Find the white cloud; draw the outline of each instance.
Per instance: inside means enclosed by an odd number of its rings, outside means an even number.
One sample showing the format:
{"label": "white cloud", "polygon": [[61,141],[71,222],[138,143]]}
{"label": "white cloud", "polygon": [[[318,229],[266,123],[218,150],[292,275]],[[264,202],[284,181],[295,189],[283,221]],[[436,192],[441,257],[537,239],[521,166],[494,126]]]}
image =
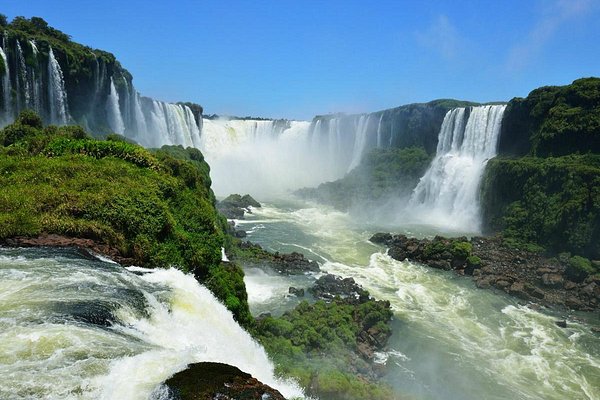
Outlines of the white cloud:
{"label": "white cloud", "polygon": [[597,4],[595,0],[557,0],[553,2],[547,1],[541,3],[546,6],[537,21],[523,41],[510,49],[507,62],[507,68],[512,71],[519,70],[527,66],[543,49],[560,28],[590,13]]}
{"label": "white cloud", "polygon": [[417,42],[421,45],[432,49],[439,53],[443,58],[449,61],[457,58],[461,50],[461,43],[463,42],[458,31],[450,21],[448,17],[444,15],[440,15],[429,27],[426,31],[416,33]]}

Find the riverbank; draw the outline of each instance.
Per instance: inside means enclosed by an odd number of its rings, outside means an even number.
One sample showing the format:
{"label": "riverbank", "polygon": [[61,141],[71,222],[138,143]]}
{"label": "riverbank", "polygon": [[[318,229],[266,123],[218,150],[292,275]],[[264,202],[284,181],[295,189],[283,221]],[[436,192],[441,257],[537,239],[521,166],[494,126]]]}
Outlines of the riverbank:
{"label": "riverbank", "polygon": [[577,263],[580,258],[564,255],[554,258],[549,258],[530,251],[512,248],[504,244],[501,236],[448,239],[438,236],[432,240],[409,238],[404,235],[395,235],[384,233],[376,233],[370,240],[375,243],[389,247],[388,255],[399,261],[407,259],[438,269],[451,270],[460,275],[471,276],[479,288],[500,290],[526,301],[544,306],[583,311],[596,311],[600,309],[600,274],[585,274],[577,269]]}

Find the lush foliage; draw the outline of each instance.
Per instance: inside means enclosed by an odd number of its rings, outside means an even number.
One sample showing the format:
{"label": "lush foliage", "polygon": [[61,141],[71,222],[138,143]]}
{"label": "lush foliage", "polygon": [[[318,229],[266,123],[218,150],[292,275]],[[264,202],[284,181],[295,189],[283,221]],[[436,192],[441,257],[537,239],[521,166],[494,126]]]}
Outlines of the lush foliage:
{"label": "lush foliage", "polygon": [[415,186],[429,165],[431,158],[423,148],[411,147],[400,149],[374,149],[366,155],[360,165],[349,173],[342,179],[332,182],[325,183],[314,189],[302,189],[297,192],[301,196],[319,201],[346,210],[356,203],[360,204],[376,201],[410,192]]}
{"label": "lush foliage", "polygon": [[566,251],[594,258],[600,257],[600,155],[573,155],[556,158],[540,158],[528,157],[517,159],[508,159],[500,158],[492,160],[488,163],[483,183],[483,193],[484,219],[491,229],[502,230],[508,242],[522,247],[529,242],[555,252]]}
{"label": "lush foliage", "polygon": [[528,154],[540,156],[559,156],[578,152],[583,154],[589,152],[600,153],[600,78],[585,78],[574,81],[571,85],[542,87],[533,91],[525,98],[516,98],[510,101],[505,113],[500,141],[500,152],[504,154],[523,155]]}
{"label": "lush foliage", "polygon": [[242,270],[234,265],[223,267],[220,262],[226,222],[216,212],[206,163],[198,150],[179,147],[166,147],[152,153],[139,146],[120,141],[101,141],[90,139],[79,127],[42,127],[38,118],[24,112],[15,123],[4,128],[0,133],[0,186],[0,240],[16,236],[36,236],[46,232],[93,239],[116,247],[123,256],[133,258],[137,264],[152,266],[176,266],[194,274],[214,291],[243,323],[251,321],[244,287]]}
{"label": "lush foliage", "polygon": [[280,373],[293,376],[299,379],[300,384],[308,389],[310,393],[329,399],[389,399],[393,398],[389,389],[384,386],[374,384],[356,377],[357,372],[369,370],[366,362],[355,355],[359,333],[373,327],[384,334],[390,333],[388,322],[391,317],[391,311],[386,303],[369,300],[359,305],[337,301],[330,303],[319,301],[314,304],[303,302],[293,310],[278,318],[268,317],[257,322],[256,335],[274,360]]}

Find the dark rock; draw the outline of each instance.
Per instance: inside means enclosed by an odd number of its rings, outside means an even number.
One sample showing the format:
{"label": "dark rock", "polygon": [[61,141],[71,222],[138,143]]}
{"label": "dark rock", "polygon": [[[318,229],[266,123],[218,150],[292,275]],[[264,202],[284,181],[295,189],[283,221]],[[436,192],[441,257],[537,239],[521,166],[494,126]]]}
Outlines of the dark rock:
{"label": "dark rock", "polygon": [[369,240],[374,243],[377,244],[385,245],[392,241],[392,235],[388,233],[375,233]]}
{"label": "dark rock", "polygon": [[564,284],[564,289],[567,290],[572,290],[578,287],[579,286],[575,283],[571,281],[565,281]]}
{"label": "dark rock", "polygon": [[339,297],[339,298],[351,300],[351,302],[360,302],[368,299],[368,294],[360,285],[356,284],[353,278],[342,278],[336,275],[326,274],[319,278],[309,290],[315,297],[326,300],[330,300]]}
{"label": "dark rock", "polygon": [[227,400],[245,399],[250,400],[262,400],[266,399],[277,400],[285,400],[280,392],[260,382],[248,374],[235,367],[220,363],[204,362],[189,365],[187,369],[176,374],[164,382],[169,392],[171,399],[180,400],[210,400],[214,399]]}
{"label": "dark rock", "polygon": [[318,263],[309,260],[302,254],[295,252],[287,254],[280,254],[276,253],[274,257],[275,269],[280,273],[289,275],[302,274],[309,272],[319,272],[320,270]]}
{"label": "dark rock", "polygon": [[304,297],[305,293],[305,290],[302,288],[289,287],[289,291],[288,289],[289,294],[294,295],[298,297]]}
{"label": "dark rock", "polygon": [[242,196],[238,194],[232,194],[223,200],[217,203],[217,208],[219,212],[229,219],[243,219],[245,212],[250,212],[250,207],[260,208],[261,204],[254,199],[248,194]]}
{"label": "dark rock", "polygon": [[554,273],[544,273],[542,276],[542,282],[544,286],[559,288],[563,286],[564,284],[564,279],[561,275]]}
{"label": "dark rock", "polygon": [[559,320],[555,321],[555,323],[558,327],[565,328],[567,327],[567,323],[566,320]]}
{"label": "dark rock", "polygon": [[237,230],[237,228],[234,232],[234,236],[237,238],[245,238],[247,235],[246,231],[242,230]]}

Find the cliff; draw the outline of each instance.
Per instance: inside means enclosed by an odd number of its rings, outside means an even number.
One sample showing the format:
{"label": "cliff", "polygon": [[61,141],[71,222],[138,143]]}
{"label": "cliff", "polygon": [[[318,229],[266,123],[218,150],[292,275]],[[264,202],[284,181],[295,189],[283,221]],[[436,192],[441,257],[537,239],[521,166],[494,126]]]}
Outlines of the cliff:
{"label": "cliff", "polygon": [[202,107],[192,103],[171,104],[143,97],[135,90],[132,75],[118,62],[113,54],[72,42],[69,36],[49,26],[43,19],[36,17],[29,19],[17,17],[0,32],[0,126],[8,125],[23,109],[31,109],[37,112],[46,123],[81,125],[98,137],[115,131],[147,146],[156,147],[166,144],[183,144],[197,147],[201,124]]}

